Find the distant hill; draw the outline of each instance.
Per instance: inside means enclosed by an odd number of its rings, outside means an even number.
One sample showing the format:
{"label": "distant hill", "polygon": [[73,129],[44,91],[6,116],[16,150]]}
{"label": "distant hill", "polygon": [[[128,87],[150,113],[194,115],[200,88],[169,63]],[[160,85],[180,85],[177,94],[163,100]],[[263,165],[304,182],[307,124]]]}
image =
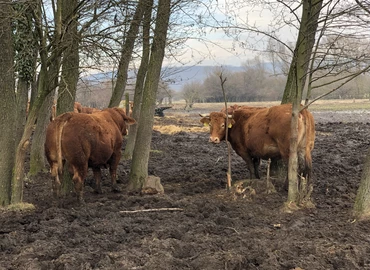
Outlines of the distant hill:
{"label": "distant hill", "polygon": [[[213,66],[184,66],[180,67],[164,67],[162,70],[162,76],[164,80],[168,82],[171,89],[177,91],[181,90],[181,89],[186,83],[190,83],[196,81],[201,82],[206,79],[209,74],[217,67]],[[96,84],[112,80],[112,75],[113,77],[117,76],[115,71],[114,74],[110,71],[111,72],[104,72],[92,74],[81,78],[83,81],[88,82],[92,84]],[[242,71],[244,67],[230,66],[223,66],[224,70],[231,72],[235,72]],[[129,71],[128,76],[130,81],[134,82],[135,75],[133,71]]]}
{"label": "distant hill", "polygon": [[[164,80],[169,81],[170,88],[178,92],[186,84],[196,81],[201,82],[205,80],[209,74],[211,74],[215,69],[220,67],[210,66],[184,66],[180,67],[171,67],[163,68],[162,72]],[[233,66],[223,66],[223,70],[231,72],[238,72],[243,70],[243,67]]]}

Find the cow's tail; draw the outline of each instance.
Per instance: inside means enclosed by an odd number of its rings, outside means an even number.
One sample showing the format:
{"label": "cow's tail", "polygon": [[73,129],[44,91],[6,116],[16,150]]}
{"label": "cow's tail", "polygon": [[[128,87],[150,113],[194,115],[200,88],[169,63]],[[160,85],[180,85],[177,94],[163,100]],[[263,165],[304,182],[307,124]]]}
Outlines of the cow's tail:
{"label": "cow's tail", "polygon": [[55,135],[55,143],[56,155],[58,171],[58,174],[61,175],[63,171],[63,164],[62,145],[62,135],[64,127],[65,126],[72,115],[69,113],[65,113],[54,120],[56,125],[55,132],[54,137]]}
{"label": "cow's tail", "polygon": [[304,166],[303,173],[304,177],[308,177],[310,180],[312,173],[312,158],[311,153],[314,147],[315,133],[315,126],[314,119],[312,115],[309,111],[303,109],[302,113],[304,118],[305,129],[304,152]]}

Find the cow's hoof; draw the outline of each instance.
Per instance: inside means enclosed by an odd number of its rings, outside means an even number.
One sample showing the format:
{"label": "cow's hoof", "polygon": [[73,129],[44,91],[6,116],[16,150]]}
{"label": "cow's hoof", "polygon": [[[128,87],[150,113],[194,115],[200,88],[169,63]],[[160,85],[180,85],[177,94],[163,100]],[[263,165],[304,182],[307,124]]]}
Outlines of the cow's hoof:
{"label": "cow's hoof", "polygon": [[78,201],[78,204],[82,206],[86,205],[85,200],[82,198],[78,198],[77,203]]}
{"label": "cow's hoof", "polygon": [[96,188],[98,189],[94,189],[94,192],[98,194],[102,194],[103,193],[101,188]]}
{"label": "cow's hoof", "polygon": [[116,192],[117,193],[121,192],[121,189],[117,186],[119,185],[113,185],[112,188],[112,192]]}

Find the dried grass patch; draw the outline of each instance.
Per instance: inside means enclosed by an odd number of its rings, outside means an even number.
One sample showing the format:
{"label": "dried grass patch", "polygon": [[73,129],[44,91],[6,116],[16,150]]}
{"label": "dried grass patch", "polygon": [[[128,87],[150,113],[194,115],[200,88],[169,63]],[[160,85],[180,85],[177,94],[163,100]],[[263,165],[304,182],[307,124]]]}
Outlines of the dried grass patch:
{"label": "dried grass patch", "polygon": [[209,128],[201,126],[197,127],[180,126],[176,125],[155,125],[154,124],[153,129],[160,132],[164,134],[168,134],[172,135],[181,132],[209,132]]}

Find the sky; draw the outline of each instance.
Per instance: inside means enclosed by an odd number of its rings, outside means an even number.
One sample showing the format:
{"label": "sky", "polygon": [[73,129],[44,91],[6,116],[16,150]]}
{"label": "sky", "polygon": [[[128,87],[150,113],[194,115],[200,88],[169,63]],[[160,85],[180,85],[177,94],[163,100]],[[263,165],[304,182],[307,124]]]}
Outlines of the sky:
{"label": "sky", "polygon": [[[265,40],[262,35],[257,35],[245,30],[239,33],[239,42],[236,42],[230,37],[226,36],[223,30],[206,27],[202,33],[208,33],[200,38],[210,41],[205,43],[196,40],[196,36],[187,40],[185,45],[188,49],[184,55],[182,55],[181,60],[189,65],[205,65],[203,66],[213,65],[217,66],[224,65],[231,65],[240,66],[246,61],[253,58],[258,55],[261,55],[260,51],[266,47]],[[277,18],[288,20],[292,15],[288,13],[281,17],[282,11],[275,11],[282,6],[252,6],[248,1],[228,0],[218,0],[217,7],[213,7],[212,12],[212,17],[220,22],[226,19],[230,20],[236,27],[244,27],[247,23],[252,26],[265,31],[269,31],[278,24]],[[295,41],[297,32],[282,21],[281,25],[275,33],[281,39],[285,41]],[[250,46],[242,48],[240,42],[249,43]],[[238,2],[236,6],[231,5],[234,2]],[[170,63],[165,59],[164,65]],[[251,45],[253,48],[249,49]]]}

